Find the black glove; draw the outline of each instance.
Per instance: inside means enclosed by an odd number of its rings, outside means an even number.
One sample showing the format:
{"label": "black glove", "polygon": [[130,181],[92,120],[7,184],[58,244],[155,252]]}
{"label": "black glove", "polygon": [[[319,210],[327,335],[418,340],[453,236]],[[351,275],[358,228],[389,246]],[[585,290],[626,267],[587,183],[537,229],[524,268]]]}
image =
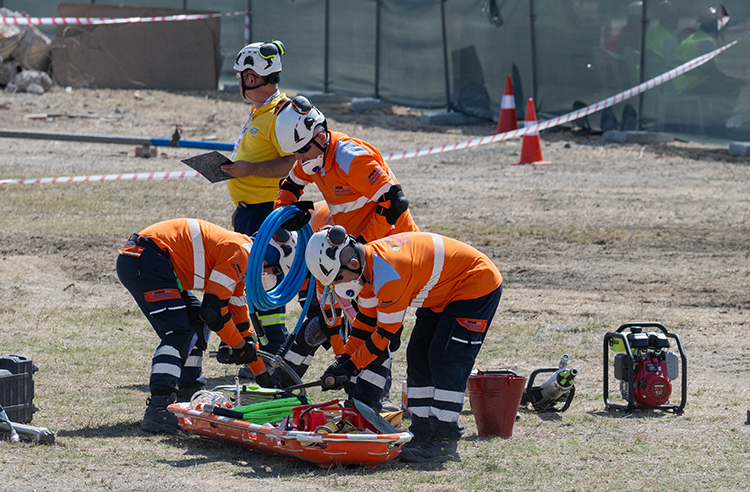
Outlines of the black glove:
{"label": "black glove", "polygon": [[264,388],[281,388],[281,383],[269,372],[267,371],[263,373],[256,376],[256,383],[260,386]]}
{"label": "black glove", "polygon": [[257,360],[257,355],[256,351],[255,342],[249,337],[245,339],[245,345],[240,349],[233,349],[234,363],[238,365],[244,365],[249,364]]}
{"label": "black glove", "polygon": [[309,221],[311,217],[311,212],[314,208],[314,205],[312,201],[298,201],[293,204],[298,209],[294,216],[282,224],[282,228],[283,228],[289,231],[297,231],[304,227]]}
{"label": "black glove", "polygon": [[340,354],[336,359],[335,363],[328,367],[321,378],[322,379],[322,383],[321,387],[323,391],[342,389],[348,382],[351,377],[359,372],[357,368],[351,360],[349,354]]}
{"label": "black glove", "polygon": [[219,345],[216,358],[218,363],[225,364],[234,364],[235,362],[234,356],[232,348],[222,341]]}
{"label": "black glove", "polygon": [[361,235],[360,235],[356,238],[356,242],[360,243],[361,244],[366,244],[367,242],[363,236]]}

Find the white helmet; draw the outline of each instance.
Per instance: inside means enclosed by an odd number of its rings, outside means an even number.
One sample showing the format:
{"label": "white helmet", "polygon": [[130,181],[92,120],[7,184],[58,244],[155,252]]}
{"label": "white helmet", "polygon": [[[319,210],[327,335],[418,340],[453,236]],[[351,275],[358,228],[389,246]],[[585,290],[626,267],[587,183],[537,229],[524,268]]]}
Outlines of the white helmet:
{"label": "white helmet", "polygon": [[308,242],[305,253],[305,258],[306,264],[312,275],[324,285],[330,285],[338,275],[342,267],[340,259],[341,251],[355,239],[348,235],[343,227],[338,225],[320,231],[313,234]]}
{"label": "white helmet", "polygon": [[264,261],[270,266],[278,265],[282,272],[286,275],[289,271],[293,262],[297,244],[297,231],[290,232],[279,227],[272,237],[266,250],[264,257]]}
{"label": "white helmet", "polygon": [[315,131],[316,127],[322,125],[327,128],[325,116],[304,96],[298,96],[293,99],[285,101],[277,107],[275,128],[276,138],[282,150],[286,153],[291,153],[297,151],[306,145],[316,136]]}
{"label": "white helmet", "polygon": [[267,43],[258,42],[247,45],[240,50],[236,58],[233,68],[240,73],[247,69],[251,69],[262,77],[275,73],[281,72],[282,68],[281,59],[285,51],[283,43],[277,40]]}

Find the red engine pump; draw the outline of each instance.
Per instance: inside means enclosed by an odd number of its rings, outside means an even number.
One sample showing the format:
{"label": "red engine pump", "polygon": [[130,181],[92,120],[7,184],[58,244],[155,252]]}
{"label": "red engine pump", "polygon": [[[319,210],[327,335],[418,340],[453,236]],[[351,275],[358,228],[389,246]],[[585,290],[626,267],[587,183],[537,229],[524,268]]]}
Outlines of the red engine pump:
{"label": "red engine pump", "polygon": [[634,397],[638,404],[648,407],[656,407],[662,405],[668,401],[672,391],[672,384],[668,376],[667,364],[666,360],[659,360],[655,357],[643,356],[638,359],[634,379],[634,384],[635,388]]}
{"label": "red engine pump", "polygon": [[[682,413],[685,405],[687,391],[686,366],[686,356],[679,336],[666,330],[659,322],[634,322],[621,325],[617,331],[605,333],[604,350],[603,394],[606,407],[613,409],[631,411],[641,409],[659,409]],[[611,371],[619,384],[620,396],[628,405],[618,404],[610,400],[609,379]],[[678,384],[680,404],[668,403],[673,393],[673,384]],[[678,354],[670,350],[670,340],[676,344]],[[614,359],[610,358],[610,351],[614,352]],[[613,365],[610,371],[610,361]]]}

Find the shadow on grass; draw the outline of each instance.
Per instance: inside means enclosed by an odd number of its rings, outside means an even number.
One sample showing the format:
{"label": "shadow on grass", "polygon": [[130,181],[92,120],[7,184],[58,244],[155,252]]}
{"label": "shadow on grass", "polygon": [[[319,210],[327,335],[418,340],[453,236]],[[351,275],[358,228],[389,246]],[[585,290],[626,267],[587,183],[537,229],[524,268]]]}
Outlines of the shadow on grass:
{"label": "shadow on grass", "polygon": [[399,470],[408,466],[418,470],[441,470],[443,465],[418,465],[401,463],[396,459],[371,469],[364,465],[334,465],[329,468],[320,467],[314,463],[288,456],[260,453],[238,446],[210,440],[194,435],[181,434],[176,436],[164,436],[165,442],[184,450],[185,460],[163,460],[162,463],[175,468],[186,468],[206,463],[223,462],[243,469],[235,475],[245,478],[323,477],[332,475],[349,476],[364,476],[375,473]]}
{"label": "shadow on grass", "polygon": [[586,412],[593,417],[602,417],[614,419],[637,418],[657,418],[659,419],[674,416],[679,416],[682,414],[676,414],[670,411],[655,409],[646,409],[645,408],[631,411],[617,410],[606,410]]}
{"label": "shadow on grass", "polygon": [[56,432],[58,437],[106,438],[135,437],[145,434],[140,429],[140,421],[134,422],[125,422],[109,425],[103,425],[92,427],[84,427],[80,429],[66,431],[66,430]]}

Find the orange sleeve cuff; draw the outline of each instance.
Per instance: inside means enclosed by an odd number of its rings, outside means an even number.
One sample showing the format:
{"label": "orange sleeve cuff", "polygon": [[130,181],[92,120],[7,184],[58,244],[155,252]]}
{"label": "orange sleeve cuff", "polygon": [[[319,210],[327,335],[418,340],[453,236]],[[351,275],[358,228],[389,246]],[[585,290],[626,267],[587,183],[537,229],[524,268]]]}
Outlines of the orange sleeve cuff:
{"label": "orange sleeve cuff", "polygon": [[217,334],[220,338],[223,341],[230,346],[234,346],[238,345],[243,342],[243,337],[237,329],[233,322],[231,322],[226,324],[222,329],[217,332]]}
{"label": "orange sleeve cuff", "polygon": [[274,209],[289,205],[297,201],[297,197],[291,192],[287,190],[279,190],[276,198],[274,202]]}

